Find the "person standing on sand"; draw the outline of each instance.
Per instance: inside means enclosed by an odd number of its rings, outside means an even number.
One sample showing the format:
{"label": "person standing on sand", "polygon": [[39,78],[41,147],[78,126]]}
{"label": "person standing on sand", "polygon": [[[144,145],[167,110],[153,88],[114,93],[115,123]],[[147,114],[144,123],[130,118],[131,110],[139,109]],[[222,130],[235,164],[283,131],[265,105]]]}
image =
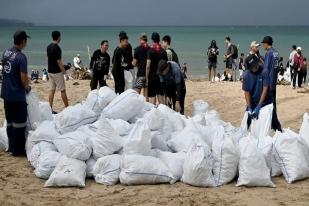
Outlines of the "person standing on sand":
{"label": "person standing on sand", "polygon": [[207,51],[208,61],[208,71],[209,81],[214,82],[215,77],[216,75],[216,71],[218,59],[219,52],[219,48],[218,48],[215,40],[212,40],[210,46],[209,46]]}
{"label": "person standing on sand", "polygon": [[247,69],[244,73],[243,80],[243,84],[242,88],[245,93],[245,98],[247,106],[246,112],[247,110],[249,115],[248,128],[250,125],[252,119],[258,119],[261,108],[272,103],[272,101],[268,91],[269,91],[269,77],[267,71],[263,69],[258,57],[254,54],[250,54],[246,59],[246,63]]}
{"label": "person standing on sand", "polygon": [[[126,69],[128,72],[129,70],[133,78],[133,81],[132,81],[134,84],[136,76],[133,64],[133,53],[131,44],[130,44],[128,40],[128,45],[125,47],[124,52],[124,64],[127,64]],[[126,32],[124,31],[120,31],[119,36],[120,39],[120,36],[127,36],[129,41],[129,38]],[[130,89],[132,89],[131,87]]]}
{"label": "person standing on sand", "polygon": [[229,80],[229,81],[233,81],[233,67],[236,63],[235,64],[235,59],[237,59],[236,55],[235,46],[231,43],[231,39],[230,37],[226,37],[225,41],[226,43],[226,52],[225,56],[226,68]]}
{"label": "person standing on sand", "polygon": [[112,74],[114,79],[115,86],[115,90],[116,94],[120,94],[124,92],[125,88],[124,70],[130,71],[130,66],[127,61],[130,58],[126,48],[127,48],[129,44],[128,42],[128,38],[126,34],[123,34],[119,36],[119,44],[114,51],[112,62],[113,66],[112,70]]}
{"label": "person standing on sand", "polygon": [[28,116],[27,112],[26,93],[29,93],[31,91],[31,87],[29,85],[30,81],[28,76],[27,65],[27,57],[21,51],[26,48],[28,36],[25,31],[17,30],[14,35],[14,46],[11,48],[4,51],[2,56],[3,60],[3,79],[1,91],[1,98],[4,99],[4,104],[5,118],[7,122],[7,126],[6,131],[8,136],[9,146],[8,152],[12,153],[13,156],[25,156],[25,151],[27,116]]}
{"label": "person standing on sand", "polygon": [[93,54],[91,58],[90,64],[90,68],[92,75],[90,83],[90,87],[92,91],[93,90],[97,89],[99,83],[99,87],[102,87],[107,86],[106,80],[109,72],[110,62],[110,57],[108,53],[107,53],[109,46],[108,41],[104,39],[101,43],[101,45],[100,49],[96,50]]}
{"label": "person standing on sand", "polygon": [[143,90],[143,94],[146,98],[148,96],[147,92],[146,77],[146,70],[147,54],[149,49],[148,42],[147,44],[148,40],[147,36],[145,33],[141,34],[141,35],[139,39],[140,46],[136,47],[134,50],[134,52],[133,65],[137,67],[138,68],[137,73],[137,77],[134,84],[134,90],[138,92],[140,95],[142,88]]}
{"label": "person standing on sand", "polygon": [[149,50],[147,55],[146,74],[146,80],[148,87],[148,92],[149,102],[155,105],[157,102],[157,98],[159,103],[160,104],[164,104],[164,99],[163,95],[164,95],[160,82],[160,79],[157,73],[159,61],[163,59],[164,60],[168,61],[167,54],[165,50],[161,47],[160,42],[160,36],[158,33],[154,32],[152,34],[152,39],[153,43],[151,48]]}
{"label": "person standing on sand", "polygon": [[304,58],[303,67],[303,83],[306,84],[306,80],[307,74],[308,66],[306,58]]}
{"label": "person standing on sand", "polygon": [[186,90],[185,81],[182,74],[180,66],[176,62],[163,60],[160,60],[159,64],[158,65],[158,74],[160,78],[160,82],[166,98],[166,105],[173,109],[177,112],[184,114],[184,109]]}
{"label": "person standing on sand", "polygon": [[243,77],[243,73],[245,70],[245,58],[244,60],[245,56],[244,58],[244,53],[241,53],[239,60],[238,68],[239,70],[240,81],[242,81]]}
{"label": "person standing on sand", "polygon": [[273,39],[269,36],[265,36],[262,42],[263,46],[266,51],[264,65],[264,70],[268,73],[269,79],[269,94],[272,100],[272,102],[274,106],[272,118],[272,129],[277,130],[282,132],[281,124],[280,123],[278,119],[277,113],[276,98],[276,93],[277,77],[277,73],[279,69],[279,54],[277,50],[276,50],[272,47],[273,43]]}
{"label": "person standing on sand", "polygon": [[302,49],[301,47],[297,47],[296,51],[298,52],[294,55],[294,68],[293,85],[293,89],[295,89],[296,83],[296,78],[298,83],[298,88],[301,88],[302,82],[303,69],[304,65],[304,60],[302,54]]}
{"label": "person standing on sand", "polygon": [[297,49],[296,45],[292,45],[292,51],[289,56],[289,62],[290,74],[291,82],[291,86],[293,86],[294,72],[295,72],[294,63],[294,57],[297,52],[296,49]]}
{"label": "person standing on sand", "polygon": [[168,60],[169,61],[173,61],[177,63],[178,65],[179,63],[179,61],[178,56],[175,51],[171,48],[171,37],[168,35],[167,35],[162,38],[162,46],[165,50],[167,54]]}
{"label": "person standing on sand", "polygon": [[[61,39],[61,35],[59,31],[53,31],[52,33],[52,37],[53,41],[52,42],[47,48],[48,65],[49,81],[50,88],[49,97],[49,102],[52,109],[53,109],[53,104],[55,92],[56,90],[61,92],[61,97],[65,107],[69,106],[65,85],[64,75],[67,75],[65,70],[64,65],[61,59],[62,53],[61,49],[58,44],[60,43]],[[52,110],[55,114],[54,110]]]}
{"label": "person standing on sand", "polygon": [[77,54],[73,59],[73,66],[75,70],[76,74],[76,77],[74,77],[78,80],[79,79],[80,71],[82,70],[83,66],[82,62],[80,58],[80,54]]}

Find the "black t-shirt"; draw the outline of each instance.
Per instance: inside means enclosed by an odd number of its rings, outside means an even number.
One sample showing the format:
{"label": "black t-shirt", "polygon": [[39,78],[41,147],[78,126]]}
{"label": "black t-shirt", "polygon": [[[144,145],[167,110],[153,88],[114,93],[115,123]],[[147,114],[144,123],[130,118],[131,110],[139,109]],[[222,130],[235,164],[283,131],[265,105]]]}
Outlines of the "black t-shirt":
{"label": "black t-shirt", "polygon": [[61,70],[57,62],[57,60],[61,60],[61,57],[62,53],[61,48],[57,45],[59,44],[52,43],[47,47],[48,65],[48,72],[51,73],[60,73],[61,71]]}
{"label": "black t-shirt", "polygon": [[217,56],[219,53],[219,49],[216,47],[209,47],[207,52],[208,58],[209,61],[215,63],[217,63]]}
{"label": "black t-shirt", "polygon": [[103,75],[107,75],[109,73],[110,61],[110,57],[108,53],[107,52],[103,53],[102,53],[100,49],[99,49],[94,52],[92,58],[91,56],[90,68],[93,69],[94,73],[102,74]]}
{"label": "black t-shirt", "polygon": [[168,61],[167,55],[166,51],[162,48],[160,48],[160,51],[156,51],[155,49],[151,48],[150,48],[147,55],[147,60],[151,60],[150,72],[149,73],[148,80],[150,81],[155,79],[159,79],[158,74],[157,76],[158,65],[159,61],[163,59],[164,60]]}
{"label": "black t-shirt", "polygon": [[117,47],[114,51],[112,62],[113,66],[112,72],[115,73],[119,73],[119,72],[123,73],[125,69],[126,70],[129,70],[133,68],[132,62],[133,60],[132,52],[132,48],[131,45],[128,45],[128,47],[124,48]]}
{"label": "black t-shirt", "polygon": [[134,59],[138,60],[137,61],[137,65],[138,69],[137,73],[137,77],[145,77],[146,75],[146,71],[147,55],[149,48],[150,47],[147,47],[139,46],[135,48],[134,53]]}

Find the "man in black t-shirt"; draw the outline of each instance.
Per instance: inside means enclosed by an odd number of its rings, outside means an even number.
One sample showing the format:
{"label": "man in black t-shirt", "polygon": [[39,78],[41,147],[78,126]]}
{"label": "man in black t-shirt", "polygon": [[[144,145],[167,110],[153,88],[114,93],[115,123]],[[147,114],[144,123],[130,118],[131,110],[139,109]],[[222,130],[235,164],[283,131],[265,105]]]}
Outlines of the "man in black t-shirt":
{"label": "man in black t-shirt", "polygon": [[[49,81],[50,87],[49,98],[49,102],[52,109],[53,107],[53,103],[55,92],[56,90],[61,92],[61,94],[62,100],[66,108],[67,106],[68,108],[68,99],[66,93],[65,85],[64,76],[66,73],[63,63],[61,59],[62,53],[61,49],[58,44],[60,43],[61,39],[61,35],[59,31],[53,31],[52,33],[52,37],[53,41],[52,42],[47,48],[48,65]],[[54,110],[53,113],[55,113]]]}
{"label": "man in black t-shirt", "polygon": [[137,67],[138,68],[136,81],[135,81],[134,85],[134,89],[139,93],[141,93],[142,88],[143,89],[144,95],[145,97],[149,96],[147,94],[146,75],[146,69],[147,55],[149,48],[148,44],[147,43],[147,36],[146,34],[142,34],[140,37],[140,46],[136,47],[134,50],[134,52],[133,65]]}
{"label": "man in black t-shirt", "polygon": [[101,48],[95,51],[92,56],[91,59],[90,64],[90,68],[92,72],[92,75],[90,84],[91,90],[97,89],[98,84],[99,82],[99,87],[102,87],[107,86],[106,82],[107,76],[109,72],[110,62],[110,57],[107,51],[109,47],[108,41],[104,39],[101,43]]}
{"label": "man in black t-shirt", "polygon": [[153,34],[152,32],[152,39],[153,43],[151,48],[149,50],[147,55],[146,74],[146,80],[148,84],[148,92],[149,102],[153,104],[156,104],[156,98],[158,98],[159,105],[160,104],[164,104],[164,100],[163,96],[164,94],[161,85],[159,77],[157,73],[158,68],[158,64],[160,60],[168,60],[166,51],[161,47],[160,42],[160,36],[158,33],[154,32]]}
{"label": "man in black t-shirt", "polygon": [[130,55],[127,49],[128,45],[128,38],[126,34],[122,34],[119,38],[120,42],[116,49],[114,51],[112,62],[113,66],[112,71],[113,78],[114,76],[115,90],[116,94],[121,94],[125,89],[124,69],[125,70],[130,70],[132,66],[131,67],[132,63],[126,62],[130,59]]}

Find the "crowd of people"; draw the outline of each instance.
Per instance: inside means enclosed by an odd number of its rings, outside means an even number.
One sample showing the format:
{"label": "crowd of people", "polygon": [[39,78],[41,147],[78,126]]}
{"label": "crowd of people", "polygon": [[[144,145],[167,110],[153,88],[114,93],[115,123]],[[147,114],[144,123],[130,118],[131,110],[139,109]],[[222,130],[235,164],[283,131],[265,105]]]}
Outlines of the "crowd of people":
{"label": "crowd of people", "polygon": [[[94,51],[91,57],[89,70],[91,74],[90,89],[93,90],[99,87],[108,86],[106,81],[112,66],[111,72],[114,80],[115,92],[120,95],[127,89],[133,89],[140,94],[143,94],[148,101],[153,104],[165,104],[184,115],[184,109],[186,92],[187,64],[180,65],[178,56],[171,45],[171,37],[166,35],[161,39],[159,33],[153,32],[151,36],[151,43],[148,43],[148,36],[143,32],[139,38],[139,45],[133,50],[126,32],[122,31],[119,34],[119,45],[115,48],[112,59],[108,53],[109,45],[108,40],[102,40],[100,48]],[[240,76],[247,106],[246,110],[249,115],[248,126],[252,119],[258,119],[261,108],[266,105],[273,104],[272,126],[273,130],[283,131],[277,116],[276,99],[276,88],[278,75],[283,75],[286,71],[283,65],[283,60],[279,55],[278,51],[272,47],[273,43],[272,37],[267,36],[261,41],[266,52],[265,57],[260,56],[259,49],[260,44],[254,41],[250,44],[250,51],[246,58],[243,52],[238,59],[238,48],[232,42],[230,37],[226,37],[226,52],[224,56],[226,67],[224,81],[234,81],[237,67],[241,71]],[[7,122],[7,132],[9,139],[9,151],[14,155],[25,155],[25,135],[27,120],[27,113],[26,94],[31,91],[30,80],[28,76],[28,68],[27,57],[22,51],[26,46],[29,37],[25,31],[17,30],[14,35],[14,46],[3,52],[1,66],[3,77],[1,96],[4,100],[5,117]],[[47,47],[47,55],[48,69],[43,72],[49,80],[49,102],[52,110],[55,92],[60,91],[65,108],[69,106],[65,84],[67,77],[67,71],[71,66],[64,65],[62,61],[62,51],[60,47],[61,35],[60,31],[52,31],[52,41]],[[306,81],[307,65],[306,60],[302,55],[300,47],[293,46],[293,50],[290,56],[288,64],[293,82],[293,87],[296,87],[296,78],[299,87]],[[216,73],[219,51],[215,40],[212,40],[207,52],[208,57],[209,79],[213,81],[222,78]],[[81,70],[83,65],[79,54],[72,60],[75,71]],[[31,79],[38,79],[38,72],[32,72]],[[131,87],[126,84],[128,74],[131,78]],[[138,68],[136,74],[134,68]]]}

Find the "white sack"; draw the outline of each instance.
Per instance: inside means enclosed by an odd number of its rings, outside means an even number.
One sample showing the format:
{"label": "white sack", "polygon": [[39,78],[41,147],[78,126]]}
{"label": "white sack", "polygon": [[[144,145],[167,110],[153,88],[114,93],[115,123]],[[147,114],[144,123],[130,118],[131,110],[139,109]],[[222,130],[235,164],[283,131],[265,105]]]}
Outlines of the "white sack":
{"label": "white sack", "polygon": [[185,125],[185,123],[181,115],[173,110],[167,106],[166,105],[160,104],[157,108],[161,113],[165,114],[166,118],[169,122],[172,128],[172,130],[173,132],[178,131],[180,131],[184,129]]}
{"label": "white sack", "polygon": [[287,182],[291,183],[298,180],[304,179],[309,177],[309,168],[308,164],[309,160],[308,149],[305,142],[295,133],[287,129],[282,133],[277,131],[274,137],[275,138],[274,142],[275,154],[276,160],[279,162],[281,170]]}
{"label": "white sack", "polygon": [[61,156],[62,156],[59,152],[53,151],[46,151],[42,153],[38,159],[38,161],[36,169],[34,171],[35,175],[40,178],[44,179],[48,179],[51,174],[60,160]]}
{"label": "white sack", "polygon": [[239,154],[239,152],[234,144],[232,139],[229,137],[225,136],[222,138],[218,138],[214,139],[212,146],[212,153],[214,160],[213,172],[216,184],[218,185],[222,185],[226,184],[230,182],[234,179],[238,172]]}
{"label": "white sack", "polygon": [[117,96],[114,91],[110,88],[106,86],[105,87],[101,87],[99,90],[94,90],[89,92],[86,100],[83,104],[90,108],[93,111],[98,114],[101,113],[104,108]]}
{"label": "white sack", "polygon": [[176,180],[180,180],[183,174],[183,168],[184,162],[186,155],[186,153],[182,152],[178,153],[174,153],[168,152],[158,151],[158,157],[168,168],[173,175],[173,176]]}
{"label": "white sack", "polygon": [[86,167],[87,165],[86,171],[86,175],[89,179],[90,178],[94,176],[93,174],[93,170],[96,163],[96,160],[92,157],[90,157],[86,162]]}
{"label": "white sack", "polygon": [[104,108],[103,113],[106,118],[113,119],[121,119],[127,121],[135,117],[138,113],[142,111],[145,104],[145,98],[141,95],[140,95],[135,91],[131,89],[129,89],[118,96],[106,107]]}
{"label": "white sack", "polygon": [[54,144],[49,142],[48,142],[43,141],[33,146],[33,148],[32,148],[28,158],[29,161],[32,166],[32,167],[36,168],[38,164],[38,160],[42,153],[49,151],[54,151],[56,152],[57,150]]}
{"label": "white sack", "polygon": [[45,183],[44,187],[69,187],[74,186],[81,187],[85,187],[86,167],[86,166],[85,162],[75,159],[69,158],[65,156],[62,156],[59,161],[57,165],[47,181]]}
{"label": "white sack", "polygon": [[299,132],[300,137],[305,140],[306,143],[309,150],[309,114],[307,113],[305,113],[303,117],[303,121]]}
{"label": "white sack", "polygon": [[68,132],[72,132],[84,125],[94,123],[97,119],[97,114],[84,105],[78,104],[77,105],[71,106],[68,107],[61,112],[55,115],[55,121],[56,127],[59,133],[63,134]]}
{"label": "white sack", "polygon": [[76,132],[72,132],[64,134],[55,138],[54,139],[54,144],[59,152],[71,158],[73,158],[85,161],[85,160],[89,159],[90,156],[92,152],[92,146],[90,141],[86,134],[80,131],[74,131]]}
{"label": "white sack", "polygon": [[40,123],[41,121],[41,113],[39,105],[39,100],[37,96],[34,92],[31,92],[26,95],[27,109],[28,116],[27,117],[27,128],[30,132],[30,130],[35,130]]}
{"label": "white sack", "polygon": [[50,106],[49,102],[39,102],[39,106],[41,117],[41,121],[46,121],[44,120],[52,121],[53,119],[52,110]]}
{"label": "white sack", "polygon": [[273,108],[273,104],[269,104],[269,105],[262,107],[260,111],[258,119],[256,119],[252,120],[251,127],[251,136],[255,137],[256,138],[270,136],[272,118]]}
{"label": "white sack", "polygon": [[6,127],[2,127],[1,129],[0,127],[0,152],[3,151],[7,151],[9,146],[8,145],[8,138],[6,130]]}
{"label": "white sack", "polygon": [[208,103],[202,100],[196,100],[195,102],[194,100],[193,107],[193,111],[192,116],[195,116],[199,114],[204,114],[204,116],[209,109],[209,107]]}
{"label": "white sack", "polygon": [[109,155],[98,159],[94,167],[93,172],[95,179],[96,183],[107,185],[114,185],[118,183],[119,181],[119,177],[121,169],[121,156],[117,154],[112,154],[114,155]]}
{"label": "white sack", "polygon": [[124,155],[123,157],[120,176],[120,181],[122,184],[129,185],[152,184],[168,183],[172,184],[176,181],[172,174],[164,163],[160,159],[153,157],[149,156],[133,155]]}
{"label": "white sack", "polygon": [[125,87],[125,90],[132,89],[133,87],[133,76],[131,72],[126,70],[124,70]]}
{"label": "white sack", "polygon": [[148,125],[141,120],[139,120],[134,126],[130,133],[126,142],[123,147],[123,153],[126,154],[135,154],[148,155],[150,154],[151,146],[151,134]]}
{"label": "white sack", "polygon": [[132,125],[126,121],[125,121],[121,119],[108,119],[108,121],[110,124],[114,129],[120,136],[124,136],[128,135],[133,127],[133,125]]}
{"label": "white sack", "polygon": [[202,144],[193,142],[189,149],[184,162],[183,171],[182,181],[190,185],[201,187],[215,187],[216,185],[214,177],[212,172],[213,166],[213,158],[210,149],[206,144]]}
{"label": "white sack", "polygon": [[249,136],[241,139],[239,143],[240,154],[239,169],[239,177],[236,186],[257,186],[272,187],[276,187],[271,180],[270,171],[268,167],[267,162],[264,155],[260,150],[257,145],[256,138]]}

